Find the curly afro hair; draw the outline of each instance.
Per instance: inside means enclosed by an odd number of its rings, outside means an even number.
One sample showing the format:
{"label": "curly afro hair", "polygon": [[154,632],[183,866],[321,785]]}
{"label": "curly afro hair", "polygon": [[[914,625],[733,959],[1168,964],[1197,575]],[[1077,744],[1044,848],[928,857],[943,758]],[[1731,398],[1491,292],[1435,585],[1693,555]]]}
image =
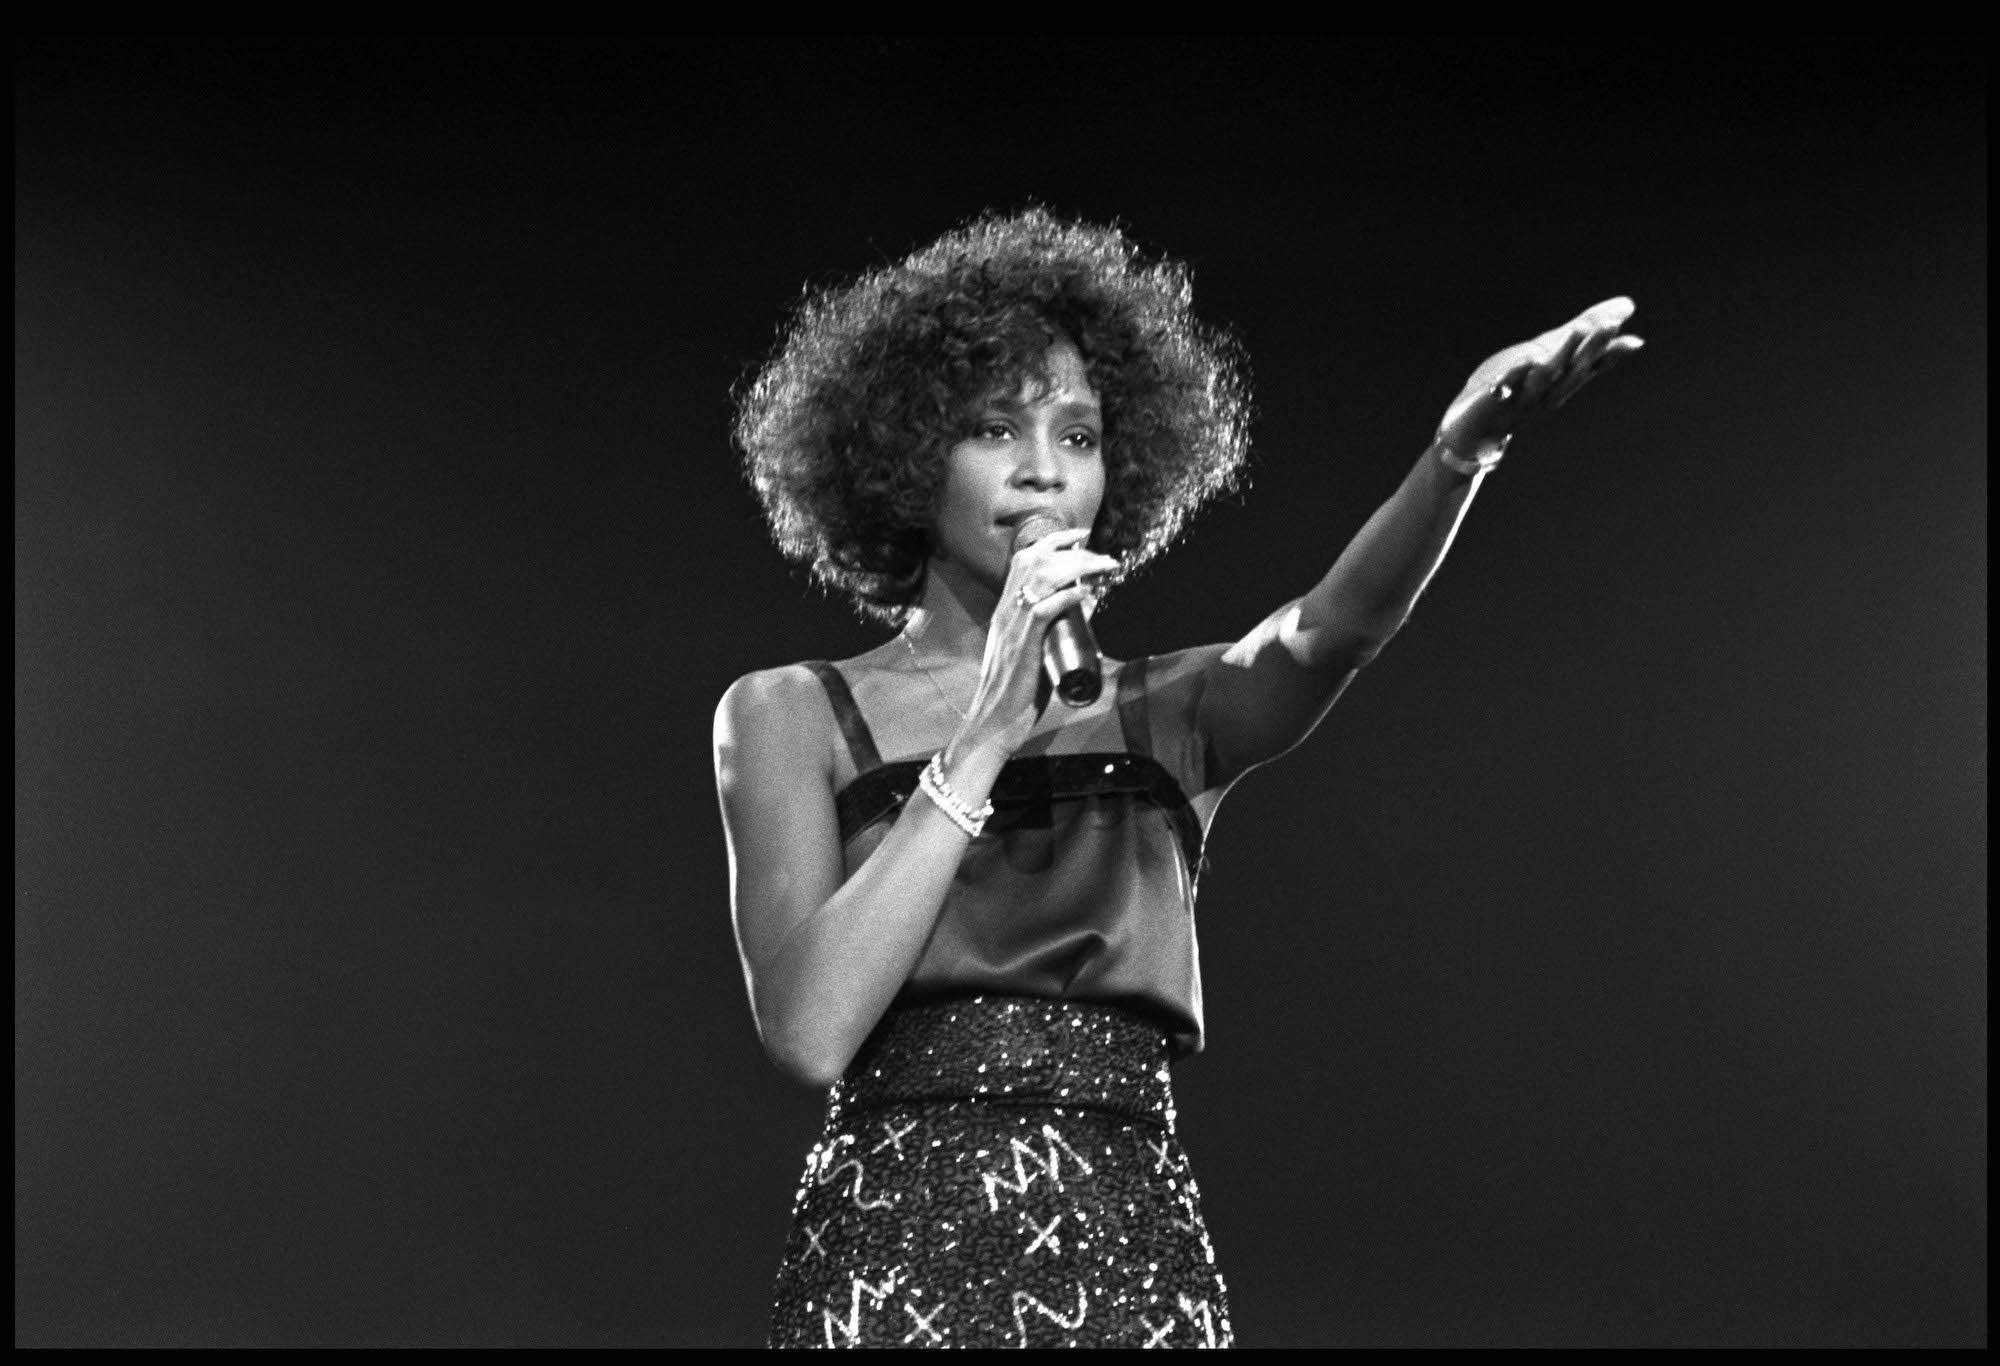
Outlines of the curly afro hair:
{"label": "curly afro hair", "polygon": [[975,219],[901,261],[805,298],[773,358],[742,392],[733,434],[778,546],[866,617],[898,627],[921,596],[944,453],[970,433],[978,404],[993,392],[1047,384],[1046,353],[1060,336],[1076,346],[1104,411],[1105,496],[1089,544],[1124,560],[1127,577],[1169,547],[1204,503],[1241,484],[1251,414],[1246,369],[1234,340],[1194,319],[1187,269],[1171,260],[1146,261],[1119,228],[1064,221],[1036,208]]}

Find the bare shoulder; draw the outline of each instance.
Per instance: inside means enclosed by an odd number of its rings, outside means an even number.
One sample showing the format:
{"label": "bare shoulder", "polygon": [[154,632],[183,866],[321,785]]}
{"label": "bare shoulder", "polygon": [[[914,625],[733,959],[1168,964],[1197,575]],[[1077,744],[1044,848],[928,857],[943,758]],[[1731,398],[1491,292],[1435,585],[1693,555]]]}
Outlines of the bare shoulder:
{"label": "bare shoulder", "polygon": [[812,670],[803,663],[794,663],[753,671],[738,678],[725,690],[717,709],[718,717],[754,715],[765,710],[784,710],[795,707],[805,696],[820,690],[820,685]]}
{"label": "bare shoulder", "polygon": [[830,751],[829,742],[836,725],[817,676],[801,662],[755,671],[738,678],[725,690],[715,710],[714,737],[718,774],[726,777],[731,755],[784,759],[790,764],[805,762],[824,766]]}
{"label": "bare shoulder", "polygon": [[832,737],[837,729],[816,677],[801,664],[751,672],[730,685],[717,705],[714,730],[714,760],[723,826],[730,857],[732,914],[746,973],[768,962],[788,933],[838,888],[843,873],[831,774]]}

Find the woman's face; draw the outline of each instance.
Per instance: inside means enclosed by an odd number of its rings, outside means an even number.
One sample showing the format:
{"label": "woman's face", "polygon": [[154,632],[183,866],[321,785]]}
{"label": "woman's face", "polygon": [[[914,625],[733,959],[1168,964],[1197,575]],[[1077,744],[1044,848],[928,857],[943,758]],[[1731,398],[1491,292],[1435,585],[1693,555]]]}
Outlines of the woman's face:
{"label": "woman's face", "polygon": [[1051,383],[1039,394],[1031,377],[1014,394],[991,394],[979,409],[974,432],[949,450],[937,508],[934,553],[938,559],[965,566],[997,592],[1005,580],[1012,553],[1015,526],[1030,512],[1054,511],[1071,527],[1093,526],[1104,494],[1103,419],[1099,398],[1089,384],[1080,354],[1072,343],[1061,339],[1050,348],[1047,359]]}

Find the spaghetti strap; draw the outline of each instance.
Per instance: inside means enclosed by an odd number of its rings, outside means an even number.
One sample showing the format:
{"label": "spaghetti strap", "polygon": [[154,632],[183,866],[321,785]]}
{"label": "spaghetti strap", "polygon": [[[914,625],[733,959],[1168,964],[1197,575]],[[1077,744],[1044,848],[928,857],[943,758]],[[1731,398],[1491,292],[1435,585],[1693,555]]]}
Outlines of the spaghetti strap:
{"label": "spaghetti strap", "polygon": [[825,661],[807,661],[804,665],[816,675],[826,692],[855,764],[857,777],[881,766],[882,761],[868,725],[859,710],[845,679],[833,665]]}
{"label": "spaghetti strap", "polygon": [[1149,657],[1142,656],[1125,663],[1120,670],[1117,688],[1117,706],[1126,747],[1131,753],[1145,757],[1152,757],[1149,717],[1145,685],[1145,674]]}

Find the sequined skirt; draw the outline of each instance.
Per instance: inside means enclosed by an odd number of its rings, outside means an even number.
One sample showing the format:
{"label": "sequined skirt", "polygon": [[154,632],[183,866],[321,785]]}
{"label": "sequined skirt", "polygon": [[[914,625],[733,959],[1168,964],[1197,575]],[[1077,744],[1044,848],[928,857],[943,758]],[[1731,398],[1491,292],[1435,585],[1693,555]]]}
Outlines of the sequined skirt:
{"label": "sequined skirt", "polygon": [[1231,1346],[1226,1299],[1186,1155],[1176,1135],[1164,1033],[1147,1019],[1114,1007],[988,995],[895,1011],[885,1018],[830,1095],[824,1135],[807,1160],[774,1293],[771,1346]]}

